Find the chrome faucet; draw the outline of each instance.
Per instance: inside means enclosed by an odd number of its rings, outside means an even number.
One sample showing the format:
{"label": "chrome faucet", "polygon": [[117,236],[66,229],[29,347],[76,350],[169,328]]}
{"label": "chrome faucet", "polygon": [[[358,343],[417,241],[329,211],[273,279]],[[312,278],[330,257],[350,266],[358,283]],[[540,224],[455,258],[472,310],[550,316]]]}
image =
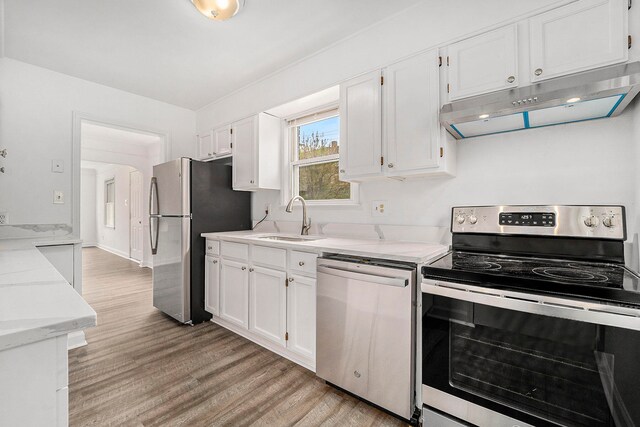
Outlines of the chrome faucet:
{"label": "chrome faucet", "polygon": [[301,235],[308,235],[309,230],[311,226],[311,222],[307,215],[307,210],[306,201],[302,197],[298,195],[293,197],[289,202],[286,208],[286,212],[290,213],[292,212],[293,204],[296,200],[300,200],[303,210],[303,218],[301,231]]}

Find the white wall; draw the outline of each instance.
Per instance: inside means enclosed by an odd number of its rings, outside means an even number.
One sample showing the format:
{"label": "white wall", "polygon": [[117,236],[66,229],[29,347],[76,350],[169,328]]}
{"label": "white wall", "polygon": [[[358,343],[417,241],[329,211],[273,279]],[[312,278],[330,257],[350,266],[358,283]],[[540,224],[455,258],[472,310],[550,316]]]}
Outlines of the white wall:
{"label": "white wall", "polygon": [[[129,194],[130,172],[136,169],[131,167],[122,165],[110,165],[98,170],[96,177],[96,200],[97,222],[97,246],[128,258],[130,245],[129,236],[130,218],[129,203]],[[105,226],[104,199],[105,181],[115,178],[115,228],[109,228]]]}
{"label": "white wall", "polygon": [[81,171],[81,232],[80,237],[83,241],[83,246],[93,246],[97,245],[97,215],[96,204],[97,200],[96,189],[96,169],[83,168]]}
{"label": "white wall", "polygon": [[[8,172],[0,178],[0,210],[8,210],[11,224],[72,224],[72,112],[79,112],[95,119],[168,134],[170,144],[168,157],[192,156],[194,152],[195,126],[195,113],[189,110],[75,78],[7,58],[0,58],[0,65],[0,146],[8,149],[9,155],[2,163]],[[65,163],[65,173],[51,173],[51,163],[52,159],[62,159]],[[62,205],[52,204],[54,190],[65,191],[66,203]],[[0,238],[5,234],[0,228]]]}

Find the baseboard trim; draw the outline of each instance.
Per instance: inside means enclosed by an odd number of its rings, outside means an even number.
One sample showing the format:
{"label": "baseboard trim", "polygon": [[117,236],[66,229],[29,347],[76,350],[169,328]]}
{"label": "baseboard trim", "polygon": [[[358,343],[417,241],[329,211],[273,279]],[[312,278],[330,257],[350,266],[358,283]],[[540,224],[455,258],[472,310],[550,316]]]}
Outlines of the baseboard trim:
{"label": "baseboard trim", "polygon": [[96,247],[103,250],[118,256],[126,259],[133,262],[139,263],[142,268],[142,266],[141,261],[130,258],[128,254],[122,251],[106,246],[97,243]]}
{"label": "baseboard trim", "polygon": [[85,247],[97,247],[97,243],[93,242],[83,242],[82,245],[83,249]]}
{"label": "baseboard trim", "polygon": [[88,344],[85,337],[84,331],[81,330],[79,331],[70,332],[67,336],[67,349],[69,350],[85,346]]}

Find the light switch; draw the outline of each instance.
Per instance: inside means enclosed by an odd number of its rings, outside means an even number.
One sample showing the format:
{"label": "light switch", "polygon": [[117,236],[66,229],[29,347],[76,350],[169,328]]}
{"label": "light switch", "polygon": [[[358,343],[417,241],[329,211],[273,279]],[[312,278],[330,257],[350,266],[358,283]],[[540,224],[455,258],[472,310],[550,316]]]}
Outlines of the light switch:
{"label": "light switch", "polygon": [[57,173],[63,173],[64,171],[64,161],[62,160],[52,160],[52,172]]}
{"label": "light switch", "polygon": [[63,191],[58,190],[54,190],[54,198],[53,203],[56,204],[64,204],[64,195]]}

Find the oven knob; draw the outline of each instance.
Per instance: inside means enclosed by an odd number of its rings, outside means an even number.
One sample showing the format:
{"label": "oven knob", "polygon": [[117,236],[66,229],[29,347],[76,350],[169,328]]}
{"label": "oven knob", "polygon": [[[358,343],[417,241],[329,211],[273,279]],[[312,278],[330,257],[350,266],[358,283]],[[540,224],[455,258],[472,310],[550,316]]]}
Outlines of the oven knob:
{"label": "oven knob", "polygon": [[465,216],[461,214],[460,214],[456,216],[456,222],[459,224],[463,224],[465,221]]}
{"label": "oven knob", "polygon": [[592,215],[592,216],[585,218],[584,223],[587,227],[594,228],[598,226],[599,222],[598,217]]}
{"label": "oven knob", "polygon": [[615,220],[613,216],[605,216],[602,221],[603,225],[606,227],[610,228],[615,226]]}
{"label": "oven knob", "polygon": [[473,225],[474,224],[476,224],[478,220],[476,216],[472,215],[467,219],[469,219],[469,223]]}

